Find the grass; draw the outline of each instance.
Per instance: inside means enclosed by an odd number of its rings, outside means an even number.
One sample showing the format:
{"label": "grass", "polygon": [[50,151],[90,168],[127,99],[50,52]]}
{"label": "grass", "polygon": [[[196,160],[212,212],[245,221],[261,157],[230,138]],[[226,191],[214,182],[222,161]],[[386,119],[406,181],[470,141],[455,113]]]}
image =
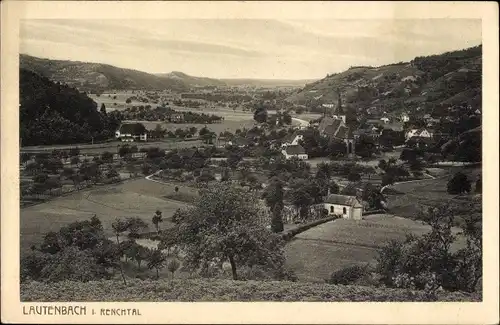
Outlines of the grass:
{"label": "grass", "polygon": [[455,172],[460,171],[464,172],[472,182],[472,190],[474,190],[475,182],[482,169],[475,167],[473,168],[444,168],[437,170],[431,170],[436,174],[441,176],[435,179],[429,179],[407,183],[397,184],[390,187],[401,194],[394,195],[388,195],[388,200],[389,210],[391,213],[406,217],[415,217],[419,211],[419,206],[434,206],[446,202],[463,203],[472,202],[473,193],[465,197],[465,200],[460,201],[456,200],[456,195],[447,194],[447,183],[453,176]]}
{"label": "grass", "polygon": [[[128,281],[127,286],[118,279],[114,280],[94,281],[85,283],[67,281],[47,284],[36,282],[21,283],[21,301],[65,302],[70,301],[116,301],[151,302],[178,301],[182,302],[203,301],[221,302],[248,301],[330,301],[334,302],[349,301],[426,301],[424,293],[417,291],[413,292],[408,290],[354,286],[269,281],[268,282],[195,279],[180,279],[168,280],[162,279],[158,281],[134,279]],[[455,293],[448,293],[444,292],[439,294],[438,301],[480,301],[481,297]]]}
{"label": "grass", "polygon": [[186,206],[183,202],[178,201],[164,200],[163,196],[171,190],[169,186],[141,179],[137,179],[126,183],[78,192],[64,197],[60,197],[45,203],[21,209],[20,214],[20,229],[21,251],[26,251],[33,244],[39,244],[48,231],[57,231],[62,227],[72,222],[77,221],[87,220],[95,214],[100,219],[107,234],[112,236],[111,223],[118,217],[139,217],[150,225],[150,230],[154,229],[151,219],[156,210],[162,211],[164,219],[162,227],[168,227],[169,220],[178,208],[182,208]]}
{"label": "grass", "polygon": [[340,219],[320,225],[297,235],[286,247],[287,264],[297,275],[300,280],[315,282],[320,282],[329,277],[333,272],[355,264],[375,264],[379,249],[391,240],[403,240],[407,233],[422,235],[431,229],[420,222],[389,215],[370,215],[361,220]]}

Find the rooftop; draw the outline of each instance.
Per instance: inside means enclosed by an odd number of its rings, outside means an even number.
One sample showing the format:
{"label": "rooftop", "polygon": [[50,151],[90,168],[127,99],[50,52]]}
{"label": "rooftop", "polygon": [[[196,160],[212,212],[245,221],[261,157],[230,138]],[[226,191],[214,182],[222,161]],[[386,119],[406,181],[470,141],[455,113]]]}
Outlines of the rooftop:
{"label": "rooftop", "polygon": [[351,196],[335,194],[331,194],[325,199],[325,203],[341,205],[349,206],[354,207],[362,207],[361,203],[359,201],[355,196]]}
{"label": "rooftop", "polygon": [[300,145],[293,145],[286,147],[286,149],[285,150],[288,155],[293,155],[306,154],[305,149]]}

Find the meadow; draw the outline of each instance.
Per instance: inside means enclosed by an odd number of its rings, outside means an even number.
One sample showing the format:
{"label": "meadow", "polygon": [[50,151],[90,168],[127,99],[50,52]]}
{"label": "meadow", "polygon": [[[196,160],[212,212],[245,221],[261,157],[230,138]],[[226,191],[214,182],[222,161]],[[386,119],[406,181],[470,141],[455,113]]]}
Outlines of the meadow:
{"label": "meadow", "polygon": [[139,217],[149,224],[149,231],[155,230],[151,220],[156,210],[162,211],[164,221],[161,227],[168,227],[170,219],[177,209],[186,207],[185,203],[178,201],[165,199],[165,196],[175,192],[172,186],[149,181],[145,179],[136,179],[121,184],[96,188],[88,190],[84,190],[65,196],[56,198],[50,201],[21,209],[20,214],[20,229],[21,251],[29,249],[31,245],[40,243],[46,233],[50,231],[57,231],[62,227],[74,221],[81,221],[90,219],[95,214],[102,221],[106,234],[112,236],[111,224],[116,218]]}
{"label": "meadow", "polygon": [[[416,216],[422,206],[435,206],[446,202],[461,203],[469,203],[474,201],[474,192],[475,182],[481,173],[481,168],[475,167],[466,168],[460,167],[433,169],[430,171],[438,177],[434,179],[428,179],[392,185],[391,188],[400,193],[393,195],[388,195],[388,206],[391,213],[406,217],[412,217]],[[472,181],[472,193],[458,200],[456,195],[452,195],[447,192],[447,183],[457,171],[461,171],[467,175],[468,179]]]}
{"label": "meadow", "polygon": [[[297,235],[286,247],[287,264],[296,274],[301,281],[321,282],[330,277],[331,273],[346,267],[354,265],[375,265],[378,254],[378,250],[391,240],[404,240],[406,234],[422,235],[429,231],[430,227],[421,222],[386,214],[366,216],[363,220],[340,219],[322,224]],[[456,233],[460,230],[454,229]]]}

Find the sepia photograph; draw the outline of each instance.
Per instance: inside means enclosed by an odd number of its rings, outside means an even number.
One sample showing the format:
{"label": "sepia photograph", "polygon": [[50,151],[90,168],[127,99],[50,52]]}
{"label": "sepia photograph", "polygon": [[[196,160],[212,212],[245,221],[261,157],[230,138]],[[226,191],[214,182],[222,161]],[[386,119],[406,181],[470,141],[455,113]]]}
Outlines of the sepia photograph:
{"label": "sepia photograph", "polygon": [[[19,201],[17,273],[19,313],[30,317],[58,315],[144,316],[140,307],[87,307],[86,302],[411,302],[484,303],[484,203],[483,136],[486,110],[498,110],[498,101],[484,101],[484,33],[482,17],[392,18],[310,17],[305,13],[299,16],[223,17],[107,18],[66,16],[41,18],[20,15],[18,22],[17,93],[19,104],[15,137],[10,140],[18,143],[18,152],[9,152],[18,176],[15,191]],[[498,160],[498,142],[490,146]],[[486,217],[498,218],[498,209]]]}

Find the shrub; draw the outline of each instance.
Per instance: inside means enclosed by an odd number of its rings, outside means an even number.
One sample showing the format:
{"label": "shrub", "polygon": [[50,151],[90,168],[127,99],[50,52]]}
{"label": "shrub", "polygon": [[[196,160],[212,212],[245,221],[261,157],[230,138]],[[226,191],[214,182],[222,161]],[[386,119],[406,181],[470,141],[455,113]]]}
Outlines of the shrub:
{"label": "shrub", "polygon": [[465,174],[461,172],[457,172],[449,182],[448,181],[447,188],[447,192],[450,194],[461,194],[465,192],[470,192],[471,188],[471,183],[470,181]]}
{"label": "shrub", "polygon": [[340,284],[345,285],[353,283],[366,276],[370,274],[367,266],[353,265],[334,272],[332,274],[330,278],[327,282],[331,284]]}

